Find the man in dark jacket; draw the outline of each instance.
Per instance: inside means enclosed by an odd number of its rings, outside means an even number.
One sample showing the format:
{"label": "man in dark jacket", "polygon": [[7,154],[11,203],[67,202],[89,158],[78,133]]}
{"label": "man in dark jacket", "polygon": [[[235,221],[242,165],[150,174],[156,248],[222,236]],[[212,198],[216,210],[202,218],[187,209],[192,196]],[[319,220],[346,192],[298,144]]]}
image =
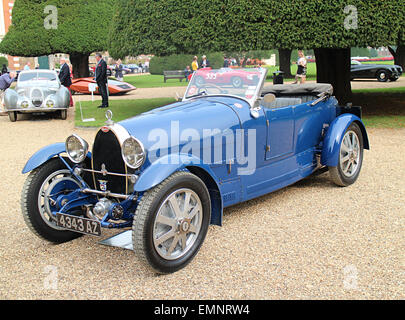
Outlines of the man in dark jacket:
{"label": "man in dark jacket", "polygon": [[[61,58],[60,61],[60,66],[61,64],[59,75],[59,79],[62,85],[69,89],[69,93],[70,91],[70,87],[72,84],[70,69],[64,58]],[[71,93],[70,94],[70,105],[71,107],[75,104],[73,104],[73,99]]]}
{"label": "man in dark jacket", "polygon": [[97,53],[96,56],[97,63],[95,71],[95,81],[96,81],[99,88],[99,91],[102,97],[102,105],[97,108],[108,108],[109,105],[108,100],[108,92],[107,85],[108,81],[107,72],[107,65],[102,56],[100,53]]}

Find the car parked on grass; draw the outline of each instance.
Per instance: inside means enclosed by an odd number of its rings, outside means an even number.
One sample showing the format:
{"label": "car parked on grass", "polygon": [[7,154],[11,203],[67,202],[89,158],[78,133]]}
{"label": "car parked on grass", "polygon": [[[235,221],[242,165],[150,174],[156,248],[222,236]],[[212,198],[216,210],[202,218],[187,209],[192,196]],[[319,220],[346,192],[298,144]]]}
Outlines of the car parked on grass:
{"label": "car parked on grass", "polygon": [[[72,84],[70,88],[72,94],[80,93],[85,94],[90,94],[89,84],[93,84],[95,88],[94,94],[100,94],[99,89],[94,78],[80,78],[72,80]],[[122,95],[132,91],[136,90],[136,87],[128,83],[112,79],[108,79],[108,89],[110,95]]]}
{"label": "car parked on grass", "polygon": [[9,116],[11,122],[17,121],[18,114],[29,113],[58,113],[64,121],[67,117],[67,110],[70,104],[70,95],[69,90],[60,83],[57,72],[48,70],[32,70],[28,71],[20,71],[15,89],[7,89],[4,96],[4,104],[5,110]]}
{"label": "car parked on grass", "polygon": [[[159,273],[171,273],[182,269],[194,258],[204,241],[209,225],[222,225],[224,208],[279,190],[311,175],[328,171],[332,180],[339,186],[349,186],[358,179],[362,166],[364,149],[370,149],[366,129],[361,119],[361,108],[349,106],[341,107],[333,94],[333,87],[327,84],[279,85],[264,87],[268,69],[227,70],[227,83],[223,77],[210,78],[202,83],[197,80],[199,76],[206,79],[207,71],[198,70],[189,85],[182,101],[162,107],[118,123],[113,123],[111,111],[107,111],[107,124],[97,132],[91,153],[88,142],[76,135],[72,135],[63,142],[48,146],[37,152],[26,164],[23,173],[29,175],[23,188],[21,202],[23,216],[29,228],[38,236],[53,243],[64,243],[85,234],[102,236],[102,229],[132,229],[131,247],[143,263]],[[236,86],[232,80],[235,77],[250,80]],[[212,74],[221,74],[221,70],[211,70]]]}
{"label": "car parked on grass", "polygon": [[399,79],[403,72],[402,66],[394,65],[372,64],[364,64],[356,60],[352,60],[351,65],[351,80],[358,79],[376,79],[380,82],[387,82],[388,80],[395,81]]}

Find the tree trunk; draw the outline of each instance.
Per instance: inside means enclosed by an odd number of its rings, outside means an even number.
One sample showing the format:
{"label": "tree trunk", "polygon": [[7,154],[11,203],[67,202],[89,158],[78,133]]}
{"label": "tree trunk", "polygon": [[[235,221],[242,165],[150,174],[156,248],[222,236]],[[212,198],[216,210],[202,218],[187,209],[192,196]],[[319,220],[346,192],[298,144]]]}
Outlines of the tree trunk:
{"label": "tree trunk", "polygon": [[395,51],[392,47],[388,47],[390,52],[393,56],[395,60],[394,64],[401,66],[405,71],[405,45],[399,45]]}
{"label": "tree trunk", "polygon": [[341,105],[345,104],[352,101],[351,78],[350,72],[351,60],[351,52],[350,48],[342,49],[331,49],[322,48],[318,49],[315,49],[317,72],[317,83],[329,83],[333,85],[334,89],[334,94]]}
{"label": "tree trunk", "polygon": [[279,49],[279,59],[280,71],[283,71],[284,73],[284,77],[287,78],[292,78],[293,76],[291,72],[291,59],[292,49]]}
{"label": "tree trunk", "polygon": [[73,77],[76,78],[80,78],[89,77],[89,58],[90,54],[82,53],[71,53],[70,56],[70,60],[72,64],[73,68]]}

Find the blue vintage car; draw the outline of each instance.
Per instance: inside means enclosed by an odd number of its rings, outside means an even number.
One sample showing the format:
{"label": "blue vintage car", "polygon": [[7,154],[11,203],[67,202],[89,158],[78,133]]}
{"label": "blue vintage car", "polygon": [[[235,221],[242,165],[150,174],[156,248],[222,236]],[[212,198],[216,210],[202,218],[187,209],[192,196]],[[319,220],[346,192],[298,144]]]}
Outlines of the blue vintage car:
{"label": "blue vintage car", "polygon": [[182,101],[157,109],[118,123],[113,122],[111,112],[107,112],[107,123],[97,132],[90,154],[89,144],[77,135],[69,136],[65,142],[47,146],[32,156],[23,170],[24,174],[30,173],[22,191],[22,213],[29,228],[39,237],[53,243],[63,243],[84,234],[101,236],[103,228],[132,230],[132,248],[141,261],[160,273],[172,273],[186,266],[198,252],[203,242],[210,224],[222,226],[223,208],[261,196],[292,184],[317,172],[329,171],[331,179],[339,186],[349,186],[357,180],[361,171],[364,149],[369,149],[369,142],[364,124],[361,119],[361,108],[350,106],[341,107],[333,95],[333,87],[327,84],[287,85],[264,86],[267,73],[266,69],[237,70],[221,69],[197,71],[193,76]]}

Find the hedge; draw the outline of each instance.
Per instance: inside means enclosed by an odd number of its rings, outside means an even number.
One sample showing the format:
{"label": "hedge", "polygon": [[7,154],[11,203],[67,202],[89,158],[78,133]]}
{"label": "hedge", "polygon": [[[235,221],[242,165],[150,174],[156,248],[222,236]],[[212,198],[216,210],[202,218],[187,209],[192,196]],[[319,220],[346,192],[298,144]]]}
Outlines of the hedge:
{"label": "hedge", "polygon": [[[187,66],[191,67],[193,55],[178,54],[180,55],[173,55],[160,57],[156,56],[151,59],[150,64],[150,73],[157,75],[163,75],[163,71],[180,70],[184,70]],[[206,53],[207,58],[209,61],[212,68],[217,69],[223,67],[224,59],[224,55],[221,53]],[[198,63],[200,63],[203,54],[198,54]]]}

